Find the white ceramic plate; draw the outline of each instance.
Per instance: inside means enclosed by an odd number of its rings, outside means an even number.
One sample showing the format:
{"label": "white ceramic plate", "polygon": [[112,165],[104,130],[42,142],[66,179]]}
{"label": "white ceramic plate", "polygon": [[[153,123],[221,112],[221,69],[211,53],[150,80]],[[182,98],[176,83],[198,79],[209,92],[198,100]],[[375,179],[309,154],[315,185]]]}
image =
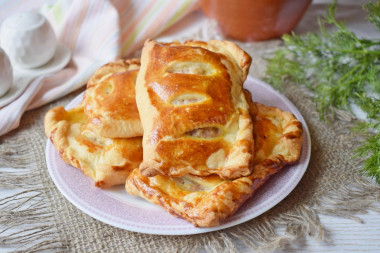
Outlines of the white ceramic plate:
{"label": "white ceramic plate", "polygon": [[[252,94],[253,100],[266,105],[275,106],[293,113],[302,123],[304,131],[302,152],[299,162],[286,167],[266,182],[240,209],[221,226],[210,228],[197,228],[182,219],[174,217],[160,208],[140,198],[128,195],[124,189],[124,185],[104,190],[94,187],[91,180],[83,175],[81,171],[64,163],[60,158],[53,145],[48,140],[46,148],[46,155],[48,170],[56,186],[68,200],[81,210],[96,219],[116,227],[132,231],[151,234],[172,235],[181,235],[203,233],[227,228],[244,222],[254,218],[273,207],[286,197],[297,185],[307,168],[309,162],[311,147],[310,136],[306,123],[297,108],[285,97],[260,80],[249,77],[244,85]],[[67,108],[73,107],[80,103],[82,96],[80,95],[69,104]]]}
{"label": "white ceramic plate", "polygon": [[0,108],[5,106],[12,102],[16,99],[22,94],[34,77],[22,76],[20,76],[14,75],[13,82],[10,88],[4,95],[0,97]]}
{"label": "white ceramic plate", "polygon": [[67,65],[71,57],[71,53],[68,47],[62,43],[58,42],[56,51],[52,59],[45,64],[39,67],[33,68],[27,69],[29,68],[21,68],[17,66],[15,66],[15,70],[18,74],[23,75],[27,75],[38,76],[44,74],[51,73],[57,71],[61,69]]}
{"label": "white ceramic plate", "polygon": [[71,57],[71,53],[69,49],[62,43],[58,42],[56,53],[50,61],[41,67],[29,69],[14,67],[14,79],[13,83],[7,93],[0,97],[0,107],[5,106],[12,102],[20,96],[28,86],[35,77],[45,74],[52,73],[61,69],[65,67],[68,63]]}

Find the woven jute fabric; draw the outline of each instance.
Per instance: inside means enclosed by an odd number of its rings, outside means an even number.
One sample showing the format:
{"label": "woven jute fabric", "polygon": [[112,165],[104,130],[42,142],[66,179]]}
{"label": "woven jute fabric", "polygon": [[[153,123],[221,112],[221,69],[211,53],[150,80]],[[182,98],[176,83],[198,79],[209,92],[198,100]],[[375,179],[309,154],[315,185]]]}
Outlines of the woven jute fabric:
{"label": "woven jute fabric", "polygon": [[[318,218],[319,214],[330,214],[357,219],[354,214],[371,209],[378,210],[380,195],[379,186],[359,173],[361,161],[352,158],[360,137],[351,133],[350,128],[355,120],[351,114],[337,110],[335,117],[326,122],[321,121],[309,93],[302,86],[285,81],[283,93],[292,101],[304,117],[310,130],[312,146],[310,163],[305,174],[300,182],[290,195],[273,208],[260,216],[242,224],[223,230],[204,234],[180,236],[160,236],[131,232],[113,227],[96,220],[79,210],[63,197],[50,178],[45,161],[45,150],[47,139],[44,134],[43,121],[45,113],[51,108],[61,105],[65,105],[84,89],[78,91],[41,108],[25,113],[21,120],[21,124],[19,128],[0,138],[0,167],[9,167],[14,169],[0,169],[0,188],[14,189],[7,198],[0,199],[0,247],[14,247],[15,251],[26,252],[199,252],[240,252],[244,250],[268,251],[282,247],[300,238],[310,236],[318,240],[328,240],[327,234]],[[254,57],[250,74],[262,79],[265,69],[265,53],[281,45],[279,41],[241,45]]]}

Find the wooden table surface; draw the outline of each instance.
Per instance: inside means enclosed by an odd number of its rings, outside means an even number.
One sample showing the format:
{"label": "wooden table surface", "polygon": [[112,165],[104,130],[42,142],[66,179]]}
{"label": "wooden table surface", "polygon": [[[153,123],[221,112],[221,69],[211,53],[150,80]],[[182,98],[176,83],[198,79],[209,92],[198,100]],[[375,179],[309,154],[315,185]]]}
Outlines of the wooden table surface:
{"label": "wooden table surface", "polygon": [[282,252],[358,252],[380,252],[380,214],[371,211],[366,214],[358,215],[365,223],[361,223],[345,218],[322,215],[321,214],[320,219],[327,231],[327,236],[332,242],[322,242],[309,238],[307,238],[287,247],[283,250],[276,251],[277,253]]}

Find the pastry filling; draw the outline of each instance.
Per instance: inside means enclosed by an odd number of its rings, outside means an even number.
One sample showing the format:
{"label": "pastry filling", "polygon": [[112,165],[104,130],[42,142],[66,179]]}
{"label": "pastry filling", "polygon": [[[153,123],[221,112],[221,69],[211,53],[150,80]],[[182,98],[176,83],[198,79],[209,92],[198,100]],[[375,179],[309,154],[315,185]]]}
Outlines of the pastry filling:
{"label": "pastry filling", "polygon": [[108,84],[104,85],[104,91],[103,89],[104,94],[108,95],[112,93],[113,87],[114,86],[110,83],[106,83]]}
{"label": "pastry filling", "polygon": [[205,189],[202,185],[198,183],[183,177],[179,177],[177,178],[173,178],[172,180],[182,189],[188,191],[195,192],[204,191]]}
{"label": "pastry filling", "polygon": [[176,62],[168,67],[165,72],[172,73],[188,74],[201,75],[212,75],[216,72],[215,69],[208,64],[207,63],[195,62]]}
{"label": "pastry filling", "polygon": [[177,106],[191,104],[198,103],[205,100],[206,98],[205,96],[197,94],[183,94],[185,95],[180,95],[174,98],[171,102],[172,105]]}
{"label": "pastry filling", "polygon": [[200,128],[189,131],[185,133],[185,135],[197,138],[215,138],[219,136],[222,132],[219,128],[215,127],[206,127],[204,128]]}

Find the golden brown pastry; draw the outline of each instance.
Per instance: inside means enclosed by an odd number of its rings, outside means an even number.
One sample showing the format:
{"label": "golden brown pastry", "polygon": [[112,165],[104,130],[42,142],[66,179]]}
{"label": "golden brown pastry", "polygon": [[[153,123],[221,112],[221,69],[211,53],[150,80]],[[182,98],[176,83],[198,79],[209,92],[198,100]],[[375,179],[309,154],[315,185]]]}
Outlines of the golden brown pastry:
{"label": "golden brown pastry", "polygon": [[250,110],[253,120],[253,130],[255,141],[255,156],[252,175],[232,180],[224,180],[215,175],[201,177],[192,175],[174,178],[161,175],[150,177],[143,176],[138,169],[134,170],[128,178],[126,184],[127,193],[145,198],[149,201],[162,207],[173,215],[181,217],[199,227],[210,227],[220,225],[225,219],[233,214],[261,186],[274,174],[287,164],[297,161],[300,155],[302,140],[302,125],[291,113],[285,112],[277,108],[252,103]]}
{"label": "golden brown pastry", "polygon": [[88,128],[92,130],[97,135],[109,138],[127,138],[131,137],[142,136],[143,132],[141,123],[135,100],[135,82],[141,62],[137,59],[130,60],[120,60],[113,62],[107,64],[98,69],[88,82],[84,98],[85,112],[88,117]]}
{"label": "golden brown pastry", "polygon": [[218,174],[221,178],[235,178],[248,175],[252,172],[249,164],[252,160],[253,139],[252,134],[252,124],[248,110],[248,106],[242,91],[242,85],[247,75],[251,61],[250,56],[232,42],[211,40],[207,42],[193,41],[188,41],[182,44],[177,42],[169,43],[160,43],[153,41],[147,41],[144,46],[141,61],[141,66],[136,85],[136,100],[144,131],[143,141],[144,155],[140,170],[144,176],[153,176],[159,173],[163,175],[179,177],[187,174],[202,175]]}
{"label": "golden brown pastry", "polygon": [[81,169],[84,174],[94,180],[95,186],[100,187],[107,187],[115,185],[124,184],[127,177],[133,169],[138,168],[142,158],[142,138],[138,137],[126,139],[113,139],[101,137],[90,130],[86,128],[87,118],[83,110],[83,104],[79,106],[67,111],[62,107],[57,107],[49,110],[45,117],[44,123],[46,136],[51,140],[58,152],[64,162],[77,168]]}

